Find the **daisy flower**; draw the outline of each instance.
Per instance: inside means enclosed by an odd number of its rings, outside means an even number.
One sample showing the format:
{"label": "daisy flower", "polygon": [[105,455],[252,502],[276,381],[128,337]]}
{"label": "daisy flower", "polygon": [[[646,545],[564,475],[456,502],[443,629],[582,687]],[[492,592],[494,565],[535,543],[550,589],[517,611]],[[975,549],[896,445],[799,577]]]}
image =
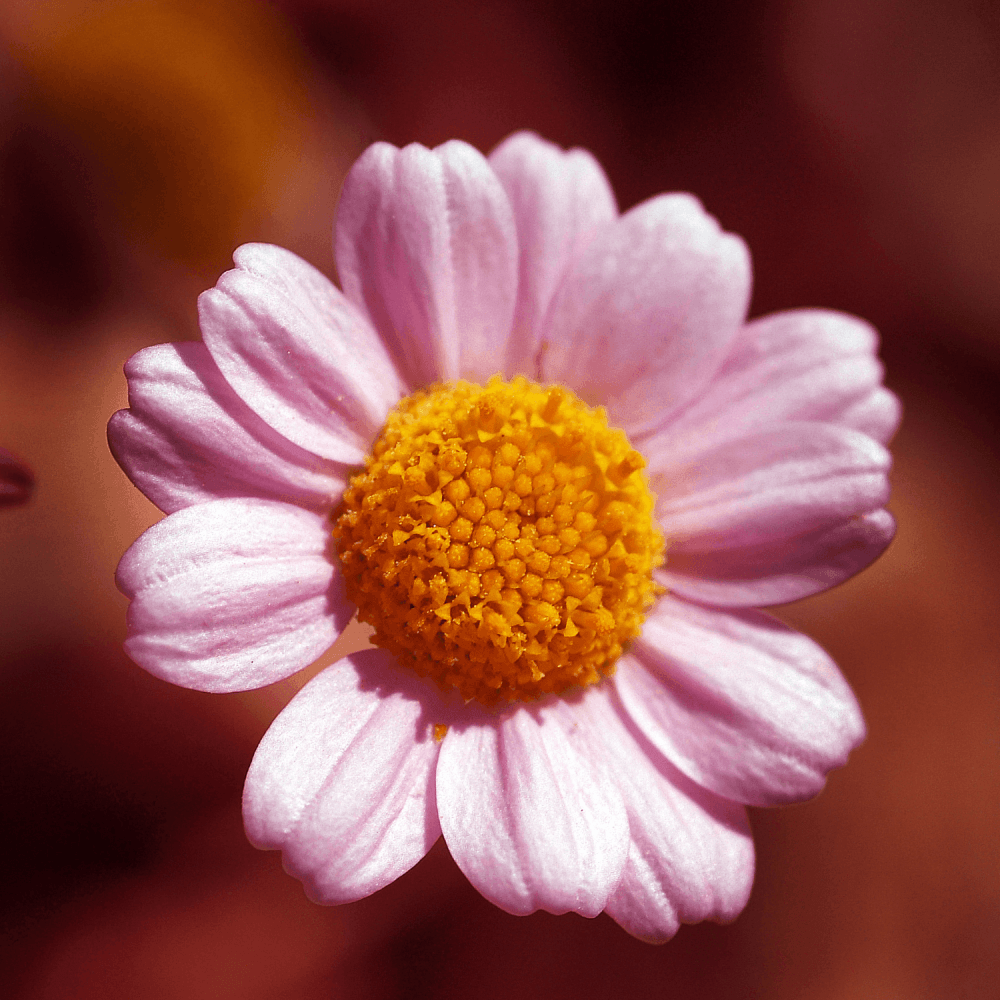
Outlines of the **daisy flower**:
{"label": "daisy flower", "polygon": [[520,132],[485,157],[466,144],[368,148],[345,180],[334,240],[342,290],[292,253],[266,244],[240,247],[232,269],[198,303],[204,342],[158,345],[127,362],[130,407],[111,418],[110,447],[132,481],[168,515],[139,538],[119,564],[118,585],[129,598],[127,653],[146,670],[173,683],[213,693],[257,688],[293,674],[323,654],[355,613],[374,627],[373,649],[343,658],[309,681],[274,721],[251,763],[243,798],[247,835],[256,846],[283,850],[285,866],[320,903],[356,901],[401,876],[443,835],[455,862],[484,896],[510,913],[607,913],[636,937],[663,942],[684,922],[734,919],[749,895],[755,861],[745,808],[811,798],[865,735],[861,713],[843,677],[820,647],[757,608],[806,597],[841,582],[874,560],[891,538],[885,444],[898,423],[899,403],[882,385],[874,330],[858,319],[827,311],[794,311],[745,322],[751,280],[748,250],[686,194],[659,195],[622,215],[594,157]]}

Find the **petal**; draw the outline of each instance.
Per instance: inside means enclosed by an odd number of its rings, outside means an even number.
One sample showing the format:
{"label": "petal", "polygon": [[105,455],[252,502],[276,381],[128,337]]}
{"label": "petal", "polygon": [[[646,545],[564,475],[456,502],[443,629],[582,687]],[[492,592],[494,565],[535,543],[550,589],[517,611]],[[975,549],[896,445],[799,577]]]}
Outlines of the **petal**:
{"label": "petal", "polygon": [[689,441],[724,430],[735,436],[789,421],[820,421],[861,430],[885,444],[898,425],[900,410],[897,398],[881,387],[883,367],[876,357],[878,338],[872,326],[852,316],[823,310],[798,310],[760,318],[743,327],[724,366],[705,391],[669,424],[649,446],[651,451],[689,448]]}
{"label": "petal", "polygon": [[669,587],[700,596],[698,580],[710,580],[720,602],[761,604],[796,599],[839,582],[872,561],[890,540],[884,512],[876,513],[888,499],[890,455],[879,443],[859,432],[829,424],[787,423],[734,437],[722,435],[692,442],[693,453],[650,453],[651,486],[657,495],[656,513],[668,543],[668,563],[660,576]]}
{"label": "petal", "polygon": [[628,813],[631,844],[624,876],[607,903],[606,912],[633,935],[656,943],[672,938],[680,922],[696,922],[707,919],[726,921],[734,919],[745,906],[754,877],[754,849],[746,812],[741,805],[715,795],[691,781],[661,755],[624,714],[612,684],[589,690],[578,711],[579,727],[598,759],[604,760],[612,772]]}
{"label": "petal", "polygon": [[208,500],[242,496],[280,499],[319,509],[329,507],[346,487],[346,470],[296,446],[272,429],[238,397],[219,371],[203,343],[159,344],[136,353],[126,364],[130,409],[114,413],[108,427],[109,446],[124,471],[146,496],[167,513]]}
{"label": "petal", "polygon": [[666,567],[655,574],[658,581],[669,590],[691,600],[729,607],[763,607],[791,602],[822,592],[848,579],[866,567],[882,553],[894,536],[896,522],[886,510],[877,510],[792,538],[776,537],[727,549],[669,549]]}
{"label": "petal", "polygon": [[656,514],[668,538],[679,547],[726,548],[775,536],[788,537],[882,507],[888,498],[887,473],[892,461],[886,449],[864,434],[826,424],[788,423],[745,436],[716,438],[701,442],[693,454],[651,458],[651,483],[657,494]]}
{"label": "petal", "polygon": [[15,459],[13,455],[4,448],[0,448],[0,506],[11,506],[23,503],[30,497],[34,484],[34,477],[30,470],[22,463]]}
{"label": "petal", "polygon": [[247,690],[270,684],[308,665],[332,644],[351,618],[353,607],[344,597],[341,579],[331,560],[329,523],[322,515],[286,504],[256,499],[224,499],[201,504],[175,512],[146,531],[123,556],[117,571],[118,588],[129,598],[127,653],[135,662],[158,677],[191,689],[216,692]]}
{"label": "petal", "polygon": [[513,317],[517,283],[517,240],[511,208],[502,186],[483,156],[465,143],[453,141],[431,150],[414,143],[401,150],[385,143],[374,144],[358,160],[345,181],[336,219],[336,254],[338,270],[346,296],[365,311],[413,388],[461,376],[480,383],[501,369]]}
{"label": "petal", "polygon": [[845,763],[849,752],[864,739],[865,728],[858,704],[835,664],[818,645],[769,616],[757,611],[721,612],[667,597],[662,599],[644,625],[643,634],[620,664],[614,681],[625,709],[649,740],[692,780],[720,795],[745,804],[767,806],[802,801],[821,791],[828,771]]}
{"label": "petal", "polygon": [[509,913],[526,914],[541,908],[553,913],[572,911],[591,917],[603,910],[624,869],[628,846],[628,824],[622,800],[602,763],[583,757],[568,735],[573,720],[558,719],[564,713],[572,714],[572,705],[561,698],[538,706],[517,708],[498,718],[489,716],[481,723],[452,728],[444,740],[438,769],[437,790],[442,829],[453,858],[475,887],[489,900]]}
{"label": "petal", "polygon": [[283,850],[286,869],[304,882],[309,897],[321,903],[342,903],[365,897],[399,877],[422,858],[440,835],[435,798],[434,778],[440,744],[433,738],[437,693],[415,676],[396,667],[392,655],[383,650],[365,650],[333,664],[310,681],[281,712],[260,743],[248,773],[242,802],[248,838],[259,848]]}
{"label": "petal", "polygon": [[633,436],[661,425],[668,415],[697,394],[721,366],[745,315],[750,293],[750,261],[745,245],[738,237],[724,232],[690,195],[661,195],[638,206],[598,233],[574,262],[553,303],[542,337],[548,343],[541,362],[544,379],[568,385],[589,403],[606,405],[610,423]]}
{"label": "petal", "polygon": [[840,414],[837,422],[846,427],[851,427],[867,435],[884,444],[890,441],[899,427],[902,417],[902,405],[898,397],[888,389],[880,387],[857,401]]}
{"label": "petal", "polygon": [[520,251],[520,267],[514,329],[507,347],[506,373],[509,378],[518,373],[538,379],[537,356],[541,343],[541,326],[555,292],[574,256],[580,252],[598,229],[616,220],[618,213],[613,191],[600,165],[589,152],[578,148],[567,152],[529,132],[518,132],[501,143],[490,155],[489,161],[504,187],[513,208]]}
{"label": "petal", "polygon": [[199,316],[205,343],[225,378],[249,407],[289,440],[321,457],[348,464],[360,464],[385,415],[405,391],[385,349],[368,323],[329,280],[291,252],[265,244],[247,244],[234,254],[236,268],[224,274],[216,286],[199,297]]}

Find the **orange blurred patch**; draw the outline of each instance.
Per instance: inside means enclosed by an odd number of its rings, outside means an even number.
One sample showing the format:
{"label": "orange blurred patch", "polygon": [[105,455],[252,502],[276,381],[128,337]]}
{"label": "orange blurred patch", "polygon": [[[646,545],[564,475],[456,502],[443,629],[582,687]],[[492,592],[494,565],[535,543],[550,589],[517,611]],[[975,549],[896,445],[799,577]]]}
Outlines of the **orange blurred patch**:
{"label": "orange blurred patch", "polygon": [[211,3],[164,0],[107,4],[69,0],[35,6],[13,29],[12,49],[27,73],[40,111],[86,148],[99,166],[95,179],[118,212],[124,230],[156,253],[193,267],[206,267],[230,252],[248,221],[266,215],[280,195],[281,183],[301,152],[311,108],[304,85],[304,59],[283,21],[264,5],[217,0]]}

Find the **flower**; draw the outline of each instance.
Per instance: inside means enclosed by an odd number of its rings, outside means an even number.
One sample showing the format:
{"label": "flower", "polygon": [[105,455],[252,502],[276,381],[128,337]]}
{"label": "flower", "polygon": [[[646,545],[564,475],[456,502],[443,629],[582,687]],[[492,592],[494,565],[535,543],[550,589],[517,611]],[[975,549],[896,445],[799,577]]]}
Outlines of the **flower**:
{"label": "flower", "polygon": [[4,448],[0,448],[0,507],[17,505],[26,502],[30,497],[34,484],[34,477],[29,469]]}
{"label": "flower", "polygon": [[733,919],[747,902],[755,863],[745,808],[813,797],[865,733],[854,695],[826,653],[758,608],[805,597],[839,583],[873,561],[891,539],[885,443],[899,422],[898,400],[882,386],[874,331],[859,319],[827,311],[794,311],[745,322],[750,286],[749,253],[687,194],[660,195],[619,216],[607,179],[592,156],[518,133],[485,157],[459,141],[434,149],[372,145],[348,174],[336,220],[336,255],[343,291],[288,251],[259,244],[238,249],[235,268],[198,302],[204,342],[149,347],[126,363],[130,408],[112,416],[108,439],[125,472],[168,516],[141,536],[120,562],[117,583],[130,600],[128,654],[154,675],[200,691],[234,691],[267,685],[305,667],[331,645],[359,605],[382,648],[350,655],[312,678],[276,719],[252,760],[243,797],[247,833],[258,847],[283,849],[286,867],[318,902],[337,903],[365,897],[411,868],[442,833],[456,862],[481,894],[509,912],[605,912],[640,939],[666,941],[682,922]]}

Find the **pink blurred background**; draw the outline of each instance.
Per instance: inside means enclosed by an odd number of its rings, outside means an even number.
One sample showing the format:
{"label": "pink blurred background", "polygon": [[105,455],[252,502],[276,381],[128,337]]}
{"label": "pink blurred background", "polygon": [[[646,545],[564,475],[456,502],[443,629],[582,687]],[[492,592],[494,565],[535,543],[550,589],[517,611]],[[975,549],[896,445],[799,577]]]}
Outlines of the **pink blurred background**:
{"label": "pink blurred background", "polygon": [[[0,20],[0,442],[30,462],[38,481],[31,504],[0,512],[0,846],[0,995],[15,998],[114,998],[208,1000],[664,996],[710,1000],[990,999],[1000,995],[1000,712],[997,416],[1000,402],[1000,13],[976,0],[574,0],[289,0],[274,6],[236,0],[8,3]],[[105,446],[105,421],[127,398],[121,363],[146,344],[198,337],[194,299],[229,266],[232,249],[248,239],[283,243],[334,276],[329,232],[343,174],[368,142],[468,140],[484,151],[518,127],[592,150],[605,166],[624,209],[662,190],[689,190],[752,248],[756,272],[752,314],[815,304],[861,314],[881,328],[889,382],[907,405],[893,482],[899,536],[885,558],[848,585],[780,612],[822,642],[841,664],[867,712],[869,739],[814,803],[753,814],[759,869],[751,903],[735,925],[686,927],[665,947],[640,945],[606,918],[506,916],[468,887],[441,843],[408,875],[370,899],[336,909],[311,905],[274,855],[255,852],[242,835],[238,796],[256,741],[302,679],[249,695],[213,696],[180,690],[149,677],[122,654],[126,602],[112,584],[117,558],[158,513],[122,476]],[[353,629],[338,651],[365,640]]]}

